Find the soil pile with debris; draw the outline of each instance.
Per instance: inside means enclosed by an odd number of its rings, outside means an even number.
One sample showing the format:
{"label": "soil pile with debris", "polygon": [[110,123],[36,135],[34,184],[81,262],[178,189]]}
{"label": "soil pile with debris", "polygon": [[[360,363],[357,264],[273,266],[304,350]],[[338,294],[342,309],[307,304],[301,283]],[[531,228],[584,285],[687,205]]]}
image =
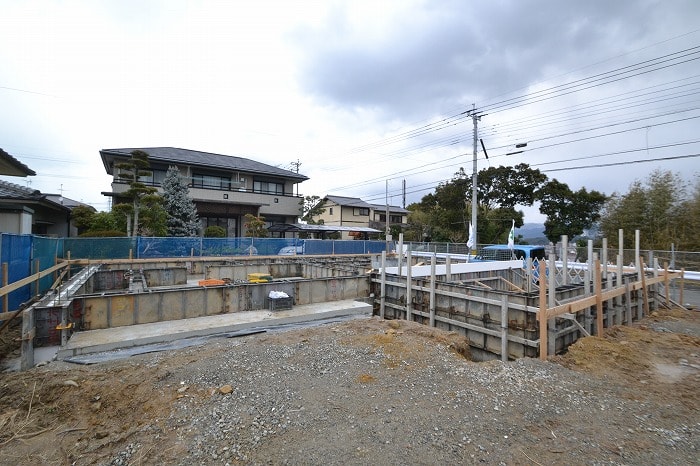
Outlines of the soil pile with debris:
{"label": "soil pile with debris", "polygon": [[545,362],[532,359],[504,362],[469,362],[466,341],[458,335],[403,321],[361,319],[289,331],[211,340],[204,345],[87,366],[56,362],[24,372],[0,374],[0,464],[134,465],[139,464],[474,464],[542,465],[567,464],[697,464],[700,445],[700,320],[698,311],[663,311],[631,327],[613,327],[604,338],[588,337],[577,342],[568,353]]}

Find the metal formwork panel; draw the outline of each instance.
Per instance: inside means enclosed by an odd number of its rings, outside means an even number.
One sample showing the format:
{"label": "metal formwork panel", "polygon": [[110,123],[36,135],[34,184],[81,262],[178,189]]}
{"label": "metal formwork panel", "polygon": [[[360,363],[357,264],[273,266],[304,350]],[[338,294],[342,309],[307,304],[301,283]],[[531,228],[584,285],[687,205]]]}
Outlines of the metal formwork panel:
{"label": "metal formwork panel", "polygon": [[135,295],[114,295],[109,297],[110,303],[108,321],[109,327],[133,325],[135,321],[134,315]]}

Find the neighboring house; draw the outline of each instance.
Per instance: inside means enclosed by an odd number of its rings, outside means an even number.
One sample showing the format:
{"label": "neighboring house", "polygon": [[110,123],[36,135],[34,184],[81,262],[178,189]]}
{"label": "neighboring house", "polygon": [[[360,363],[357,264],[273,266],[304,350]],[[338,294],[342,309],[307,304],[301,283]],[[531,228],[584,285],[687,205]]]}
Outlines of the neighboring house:
{"label": "neighboring house", "polygon": [[[82,203],[53,194],[43,194],[39,191],[28,188],[9,182],[0,180],[0,232],[6,233],[47,235],[63,237],[77,235],[77,229],[71,225],[70,214],[72,208]],[[23,177],[36,175],[35,172],[0,148],[0,175]]]}
{"label": "neighboring house", "polygon": [[[359,198],[330,195],[327,195],[319,201],[325,210],[322,214],[312,217],[315,222],[323,221],[324,225],[334,225],[346,227],[364,227],[376,229],[382,232],[386,231],[386,205],[372,204],[366,202]],[[407,222],[408,210],[395,206],[389,206],[389,225],[399,225],[404,227]],[[343,239],[355,237],[361,237],[345,230],[342,234]]]}
{"label": "neighboring house", "polygon": [[103,149],[100,154],[107,173],[113,176],[112,191],[101,193],[113,197],[115,204],[126,200],[119,196],[129,188],[128,184],[118,178],[118,169],[114,166],[128,160],[132,151],[141,150],[148,154],[152,176],[139,180],[145,184],[156,187],[162,192],[160,186],[169,167],[176,166],[188,183],[190,197],[194,200],[203,230],[209,226],[222,226],[230,237],[244,236],[245,214],[251,214],[264,217],[267,227],[276,224],[295,223],[301,214],[302,198],[294,193],[295,185],[308,179],[306,176],[245,158],[170,147],[141,148]]}
{"label": "neighboring house", "polygon": [[31,234],[64,237],[77,236],[77,229],[71,224],[70,215],[72,208],[82,204],[55,194],[44,194],[39,191],[8,182],[0,180],[0,233]]}
{"label": "neighboring house", "polygon": [[23,177],[36,175],[36,173],[25,165],[0,148],[0,175],[18,176]]}

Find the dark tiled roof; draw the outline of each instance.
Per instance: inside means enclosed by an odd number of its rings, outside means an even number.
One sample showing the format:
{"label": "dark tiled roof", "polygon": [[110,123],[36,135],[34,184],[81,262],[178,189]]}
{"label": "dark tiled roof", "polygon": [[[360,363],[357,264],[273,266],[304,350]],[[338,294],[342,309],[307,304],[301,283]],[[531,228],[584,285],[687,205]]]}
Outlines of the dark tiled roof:
{"label": "dark tiled roof", "polygon": [[25,165],[0,148],[0,175],[21,176],[33,176],[37,174]]}
{"label": "dark tiled roof", "polygon": [[30,204],[42,203],[49,206],[53,205],[63,209],[71,209],[79,205],[86,205],[77,201],[63,197],[62,202],[60,194],[44,194],[36,190],[6,181],[0,180],[0,200],[23,201]]}
{"label": "dark tiled roof", "polygon": [[338,205],[345,206],[362,207],[369,208],[373,206],[359,198],[339,196],[333,195],[326,195],[323,199],[331,201]]}
{"label": "dark tiled roof", "polygon": [[149,148],[134,148],[104,149],[100,151],[107,172],[111,174],[111,169],[106,162],[106,156],[129,157],[131,152],[138,150],[146,152],[149,157],[149,161],[179,164],[245,172],[265,174],[303,181],[309,179],[306,176],[290,171],[245,158],[172,147],[153,147]]}
{"label": "dark tiled roof", "polygon": [[40,191],[25,187],[6,181],[0,180],[0,198],[10,199],[39,200],[44,198],[44,196]]}
{"label": "dark tiled roof", "polygon": [[[329,200],[339,205],[344,206],[362,207],[369,208],[379,211],[383,211],[387,208],[385,204],[371,204],[359,198],[330,195],[326,195],[323,199]],[[408,213],[409,211],[401,207],[389,205],[390,212],[397,213]]]}
{"label": "dark tiled roof", "polygon": [[[389,205],[389,209],[391,213],[397,213],[406,214],[410,212],[406,209],[402,208],[403,207]],[[386,205],[384,204],[371,204],[371,205],[374,209],[375,210],[382,211],[386,210]]]}

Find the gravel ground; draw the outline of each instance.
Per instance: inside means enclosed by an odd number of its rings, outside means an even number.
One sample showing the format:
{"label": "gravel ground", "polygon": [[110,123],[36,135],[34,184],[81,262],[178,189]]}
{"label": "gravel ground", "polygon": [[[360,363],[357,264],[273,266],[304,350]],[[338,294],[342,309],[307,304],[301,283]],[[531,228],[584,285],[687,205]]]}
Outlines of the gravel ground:
{"label": "gravel ground", "polygon": [[646,325],[616,329],[605,339],[590,338],[564,356],[548,361],[525,359],[512,362],[473,363],[467,359],[468,349],[462,337],[408,322],[361,319],[301,329],[228,339],[222,338],[171,353],[153,353],[87,367],[56,362],[24,373],[2,374],[1,464],[74,464],[125,465],[148,464],[203,465],[266,464],[455,464],[540,465],[567,464],[606,465],[698,464],[700,423],[698,394],[700,337],[653,329],[661,320],[688,321],[698,329],[697,312],[677,317],[660,317]]}

